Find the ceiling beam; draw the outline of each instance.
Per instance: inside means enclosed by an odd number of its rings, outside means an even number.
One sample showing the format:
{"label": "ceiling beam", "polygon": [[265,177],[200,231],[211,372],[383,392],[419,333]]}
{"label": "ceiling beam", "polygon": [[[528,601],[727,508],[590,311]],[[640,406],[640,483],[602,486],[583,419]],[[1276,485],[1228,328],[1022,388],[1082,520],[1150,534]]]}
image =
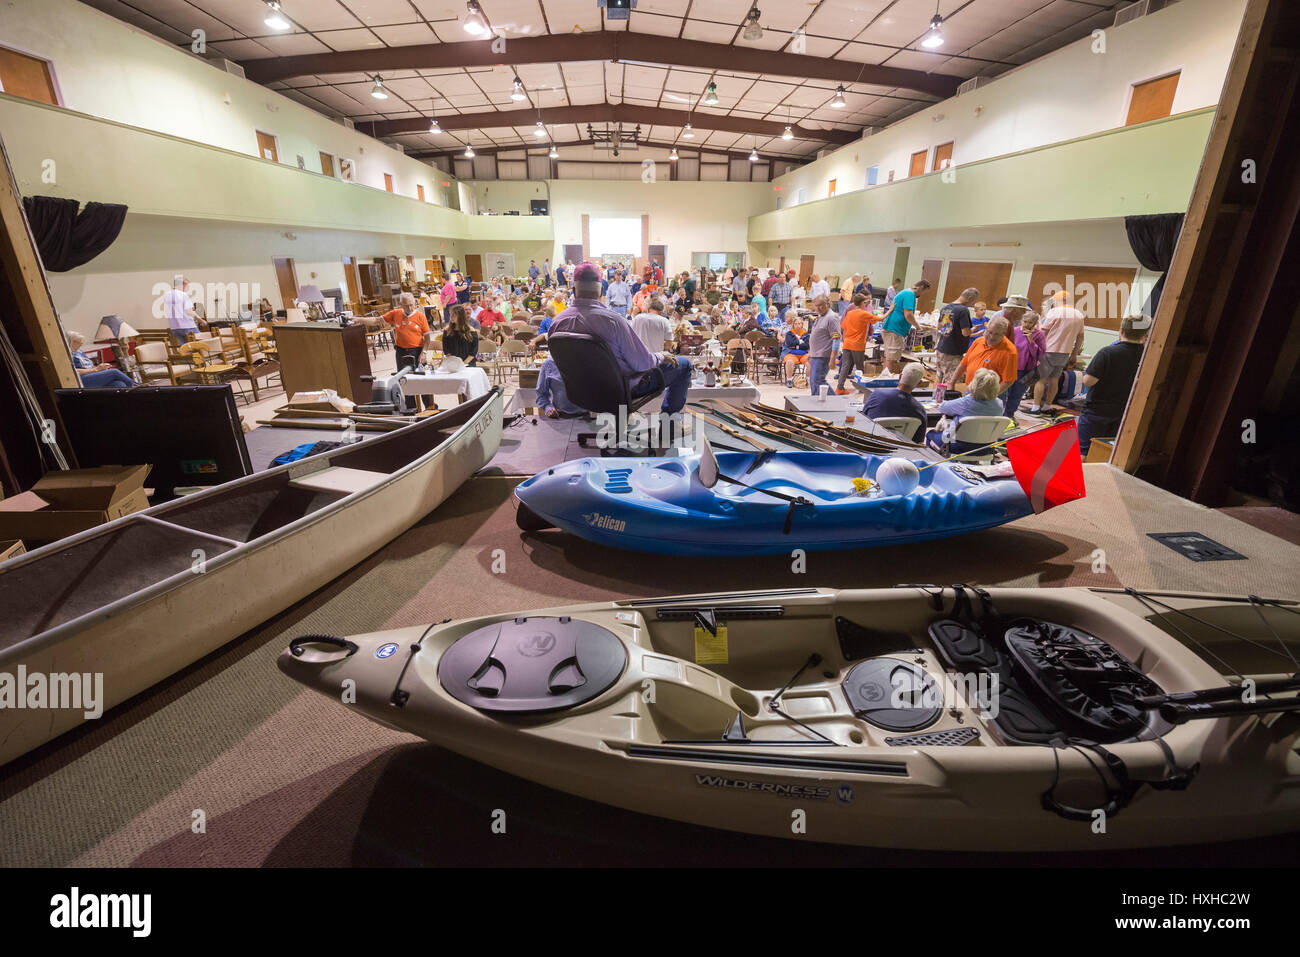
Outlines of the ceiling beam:
{"label": "ceiling beam", "polygon": [[655,35],[623,31],[599,31],[587,33],[504,39],[504,50],[493,51],[494,40],[411,45],[247,60],[241,62],[248,78],[262,84],[298,76],[360,72],[383,74],[402,69],[445,69],[465,67],[618,60],[713,70],[723,67],[760,73],[851,84],[856,83],[902,88],[945,98],[954,95],[963,78],[944,74],[786,52],[683,39],[668,41]]}
{"label": "ceiling beam", "polygon": [[[675,145],[683,157],[691,157],[695,154],[715,155],[747,160],[749,153],[742,150],[728,150],[711,147],[699,147],[664,141],[643,140],[639,145],[668,150]],[[516,146],[503,146],[475,148],[476,155],[498,155],[504,153],[528,153],[532,155],[545,155],[552,144],[548,141],[541,144],[523,144]],[[419,160],[441,157],[460,158],[463,153],[463,147],[453,149],[406,151],[408,157]],[[812,157],[799,157],[775,154],[759,151],[761,161],[782,161],[796,163],[807,163]],[[556,148],[591,146],[589,139],[553,143]],[[559,161],[578,162],[593,162],[587,159],[567,159],[561,157]],[[630,155],[626,162],[634,162],[638,158]]]}
{"label": "ceiling beam", "polygon": [[[688,116],[687,111],[653,107],[606,103],[575,106],[438,115],[438,123],[444,131],[478,130],[503,127],[532,126],[539,118],[548,126],[554,125],[622,122],[627,125],[682,127]],[[698,112],[689,115],[695,129],[765,136],[780,136],[786,127],[784,123]],[[429,131],[429,119],[421,117],[403,119],[355,122],[356,130],[376,138]],[[851,131],[813,128],[792,124],[792,132],[796,138],[822,141],[842,145],[856,140],[860,135]]]}

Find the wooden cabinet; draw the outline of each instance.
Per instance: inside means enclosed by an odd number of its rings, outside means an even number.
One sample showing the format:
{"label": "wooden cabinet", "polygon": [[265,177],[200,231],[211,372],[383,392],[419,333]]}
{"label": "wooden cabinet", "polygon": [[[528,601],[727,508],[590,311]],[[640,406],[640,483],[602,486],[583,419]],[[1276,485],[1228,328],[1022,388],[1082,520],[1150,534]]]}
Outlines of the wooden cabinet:
{"label": "wooden cabinet", "polygon": [[400,284],[402,277],[401,265],[395,255],[374,260],[375,264],[379,269],[380,283]]}
{"label": "wooden cabinet", "polygon": [[371,375],[371,370],[364,326],[358,324],[342,327],[332,323],[288,323],[275,326],[275,334],[284,388],[287,395],[331,388],[341,395],[359,403],[370,401],[371,388],[361,377]]}
{"label": "wooden cabinet", "polygon": [[362,264],[357,265],[361,288],[361,297],[365,299],[376,298],[379,293],[379,286],[385,281],[381,267],[375,264]]}

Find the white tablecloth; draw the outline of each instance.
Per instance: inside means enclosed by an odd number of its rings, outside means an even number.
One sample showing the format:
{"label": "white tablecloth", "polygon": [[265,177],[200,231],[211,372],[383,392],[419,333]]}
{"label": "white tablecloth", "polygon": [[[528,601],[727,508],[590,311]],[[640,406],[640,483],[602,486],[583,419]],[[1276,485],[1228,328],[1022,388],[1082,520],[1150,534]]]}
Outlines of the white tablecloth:
{"label": "white tablecloth", "polygon": [[437,372],[421,375],[408,375],[401,382],[404,395],[419,395],[456,394],[467,399],[472,399],[485,394],[490,390],[490,382],[485,371],[476,367],[467,367],[456,373]]}

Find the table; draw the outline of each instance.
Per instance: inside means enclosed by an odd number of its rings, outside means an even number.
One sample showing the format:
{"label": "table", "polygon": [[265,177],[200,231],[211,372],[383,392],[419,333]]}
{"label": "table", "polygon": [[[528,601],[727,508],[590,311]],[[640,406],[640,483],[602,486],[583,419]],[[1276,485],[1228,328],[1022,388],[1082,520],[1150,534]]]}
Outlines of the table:
{"label": "table", "polygon": [[403,395],[426,395],[455,394],[460,396],[462,400],[472,399],[490,392],[490,383],[485,370],[475,367],[465,367],[458,373],[438,372],[419,375],[415,374],[407,375],[401,382]]}
{"label": "table", "polygon": [[747,377],[733,377],[729,386],[716,386],[710,387],[703,385],[702,381],[693,381],[687,393],[687,401],[699,401],[703,399],[715,399],[739,403],[758,402],[761,397],[760,390]]}

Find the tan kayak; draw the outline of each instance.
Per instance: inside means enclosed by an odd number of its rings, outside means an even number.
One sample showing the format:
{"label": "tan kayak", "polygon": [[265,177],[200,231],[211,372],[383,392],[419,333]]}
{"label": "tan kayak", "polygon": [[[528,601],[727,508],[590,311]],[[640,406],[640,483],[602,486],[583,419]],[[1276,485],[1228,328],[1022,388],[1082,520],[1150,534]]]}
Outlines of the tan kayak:
{"label": "tan kayak", "polygon": [[611,602],[465,620],[350,637],[302,636],[279,656],[285,674],[389,727],[417,734],[463,755],[551,787],[616,806],[707,826],[807,840],[923,849],[1008,850],[1107,849],[1216,841],[1300,830],[1300,700],[1296,696],[1300,614],[1295,602],[1070,588],[1026,589],[904,586],[874,590],[795,589]]}

